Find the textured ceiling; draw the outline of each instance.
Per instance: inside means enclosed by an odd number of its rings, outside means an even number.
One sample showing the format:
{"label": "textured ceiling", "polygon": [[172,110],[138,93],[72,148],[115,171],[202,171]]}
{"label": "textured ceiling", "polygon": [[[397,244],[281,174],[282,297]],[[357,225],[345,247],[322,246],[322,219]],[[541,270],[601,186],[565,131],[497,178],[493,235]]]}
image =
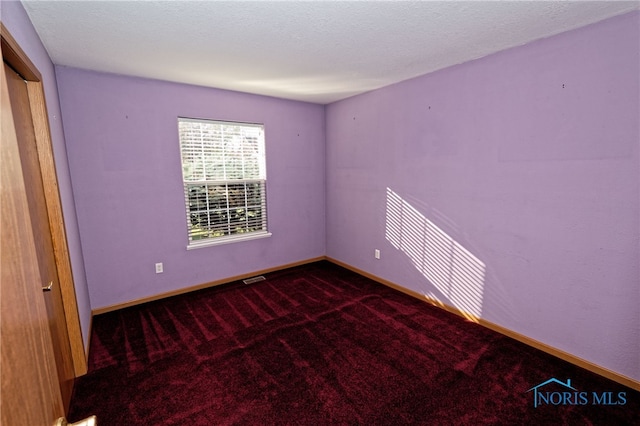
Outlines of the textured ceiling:
{"label": "textured ceiling", "polygon": [[351,2],[323,1],[294,2],[194,1],[23,1],[24,6],[52,59],[55,64],[108,72],[194,84],[319,103],[327,103],[460,63],[591,23],[638,8],[639,1],[570,2],[566,1],[394,1],[384,2],[362,1]]}

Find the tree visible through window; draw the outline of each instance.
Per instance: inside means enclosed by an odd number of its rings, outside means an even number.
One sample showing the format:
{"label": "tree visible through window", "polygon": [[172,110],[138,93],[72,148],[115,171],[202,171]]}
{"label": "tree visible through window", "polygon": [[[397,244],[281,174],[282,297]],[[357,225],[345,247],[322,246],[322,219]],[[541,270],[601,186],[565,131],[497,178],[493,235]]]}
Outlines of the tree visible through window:
{"label": "tree visible through window", "polygon": [[205,245],[211,243],[269,235],[267,231],[266,198],[266,178],[264,144],[264,125],[255,124],[180,118],[178,120],[188,232],[189,246]]}

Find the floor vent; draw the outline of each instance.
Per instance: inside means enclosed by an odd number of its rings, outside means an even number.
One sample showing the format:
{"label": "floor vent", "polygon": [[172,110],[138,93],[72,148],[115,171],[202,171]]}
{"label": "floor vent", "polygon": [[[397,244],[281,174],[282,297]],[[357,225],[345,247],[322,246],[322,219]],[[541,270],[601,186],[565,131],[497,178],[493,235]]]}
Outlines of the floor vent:
{"label": "floor vent", "polygon": [[244,284],[252,284],[260,281],[264,281],[266,277],[262,276],[257,276],[255,277],[254,277],[243,280]]}

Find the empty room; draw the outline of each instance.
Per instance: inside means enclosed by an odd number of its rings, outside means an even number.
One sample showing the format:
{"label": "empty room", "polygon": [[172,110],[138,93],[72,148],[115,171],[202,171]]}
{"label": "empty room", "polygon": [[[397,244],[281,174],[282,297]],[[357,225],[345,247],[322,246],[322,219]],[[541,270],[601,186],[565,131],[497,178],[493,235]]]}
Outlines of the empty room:
{"label": "empty room", "polygon": [[13,425],[317,425],[352,424],[638,424],[640,399],[640,1],[32,1],[2,0],[2,293],[2,424]]}

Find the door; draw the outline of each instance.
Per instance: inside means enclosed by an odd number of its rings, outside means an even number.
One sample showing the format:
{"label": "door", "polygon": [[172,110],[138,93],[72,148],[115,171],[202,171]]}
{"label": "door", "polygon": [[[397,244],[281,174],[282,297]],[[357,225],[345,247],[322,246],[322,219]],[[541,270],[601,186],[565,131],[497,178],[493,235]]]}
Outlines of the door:
{"label": "door", "polygon": [[[49,424],[68,409],[74,378],[87,372],[87,364],[79,318],[53,154],[43,85],[40,73],[0,21],[0,36],[3,65],[0,91],[2,95],[2,182],[2,220],[1,239],[2,277],[0,295],[2,314],[0,335],[2,351],[0,406],[2,424]],[[46,422],[28,419],[42,419],[42,413],[46,414]],[[51,390],[51,371],[55,387]],[[43,286],[50,290],[43,294]]]}
{"label": "door", "polygon": [[[59,284],[54,294],[58,313],[64,312],[64,316],[58,315],[52,318],[58,328],[64,327],[65,321],[71,350],[71,363],[76,377],[87,373],[87,362],[78,309],[64,222],[55,164],[42,78],[38,70],[8,31],[2,22],[0,22],[0,38],[3,61],[26,80],[28,102],[21,100],[23,105],[29,104],[30,112],[25,107],[25,113],[31,115],[32,123],[28,130],[23,131],[20,127],[21,135],[26,131],[30,138],[28,147],[33,153],[33,135],[35,131],[35,143],[39,167],[43,186],[46,209],[48,216],[50,236],[51,234]],[[61,297],[64,310],[59,308]],[[20,96],[25,97],[22,85]],[[29,197],[31,188],[27,188]],[[29,164],[36,164],[35,160]]]}
{"label": "door", "polygon": [[70,345],[55,258],[43,184],[29,98],[26,81],[9,67],[5,64],[5,75],[22,168],[22,171],[31,221],[42,287],[46,289],[42,294],[46,306],[63,402],[65,409],[69,406],[73,385],[74,373]]}
{"label": "door", "polygon": [[4,64],[1,73],[1,87],[0,188],[2,209],[0,231],[1,238],[0,255],[1,280],[0,299],[0,346],[2,371],[1,380],[0,417],[4,425],[50,425],[64,413],[47,312],[42,292],[42,280],[24,178],[17,134],[12,112],[7,75],[14,72]]}

